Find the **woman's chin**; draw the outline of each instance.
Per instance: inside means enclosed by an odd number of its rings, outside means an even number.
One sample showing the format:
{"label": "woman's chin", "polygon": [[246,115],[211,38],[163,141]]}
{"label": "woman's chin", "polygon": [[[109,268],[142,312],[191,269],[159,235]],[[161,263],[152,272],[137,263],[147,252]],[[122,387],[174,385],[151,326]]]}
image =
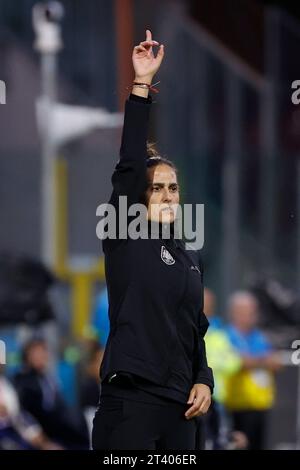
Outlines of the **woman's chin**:
{"label": "woman's chin", "polygon": [[174,222],[174,217],[172,213],[163,213],[161,217],[161,218],[160,222],[163,223],[169,224]]}
{"label": "woman's chin", "polygon": [[175,218],[173,213],[170,211],[164,211],[157,215],[148,215],[147,219],[150,221],[157,223],[163,223],[168,224],[173,223]]}

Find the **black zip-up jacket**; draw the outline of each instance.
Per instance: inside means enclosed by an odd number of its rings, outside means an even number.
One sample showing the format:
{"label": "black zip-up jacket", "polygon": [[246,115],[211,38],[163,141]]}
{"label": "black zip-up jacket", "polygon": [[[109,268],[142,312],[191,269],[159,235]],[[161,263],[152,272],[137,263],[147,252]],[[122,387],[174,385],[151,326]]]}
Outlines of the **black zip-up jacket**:
{"label": "black zip-up jacket", "polygon": [[[208,326],[208,322],[203,312],[203,293],[202,264],[198,251],[186,250],[183,241],[172,238],[166,240],[160,231],[158,239],[103,239],[103,248],[105,255],[105,268],[109,302],[110,331],[100,371],[101,382],[118,371],[125,371],[148,380],[159,387],[167,389],[177,389],[185,401],[194,383],[206,384],[213,390],[213,378],[211,369],[207,365],[204,337]],[[113,192],[109,202],[118,210],[119,196],[127,196],[127,206],[139,202],[147,184],[146,175],[146,165],[147,153],[146,146],[149,114],[151,106],[151,96],[147,99],[131,95],[126,104],[120,158],[112,177]],[[157,224],[158,231],[161,226]]]}

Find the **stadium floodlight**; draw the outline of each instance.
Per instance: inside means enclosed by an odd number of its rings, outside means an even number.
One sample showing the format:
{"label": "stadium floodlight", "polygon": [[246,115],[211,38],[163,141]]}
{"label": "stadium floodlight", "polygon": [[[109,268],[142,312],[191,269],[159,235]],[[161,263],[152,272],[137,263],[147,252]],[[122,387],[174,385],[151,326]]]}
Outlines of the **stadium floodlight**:
{"label": "stadium floodlight", "polygon": [[35,49],[42,53],[56,53],[64,46],[61,37],[61,32],[60,23],[64,15],[64,9],[62,4],[58,0],[45,3],[38,3],[34,5],[32,13],[33,26],[36,34],[36,39],[34,43]]}

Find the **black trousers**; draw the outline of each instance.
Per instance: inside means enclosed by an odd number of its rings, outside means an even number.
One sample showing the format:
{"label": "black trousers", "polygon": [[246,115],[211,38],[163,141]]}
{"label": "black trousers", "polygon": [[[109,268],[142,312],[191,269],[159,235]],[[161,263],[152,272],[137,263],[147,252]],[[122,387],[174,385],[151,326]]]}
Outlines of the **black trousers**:
{"label": "black trousers", "polygon": [[241,431],[245,433],[249,441],[248,450],[263,450],[265,446],[265,435],[266,421],[268,413],[267,411],[253,410],[247,411],[241,411],[232,413],[234,429]]}
{"label": "black trousers", "polygon": [[93,422],[92,445],[94,450],[195,450],[196,442],[196,433],[198,425],[198,417],[186,420],[184,413],[191,406],[178,403],[166,399],[165,404],[152,403],[148,403],[112,396],[102,396],[101,401]]}

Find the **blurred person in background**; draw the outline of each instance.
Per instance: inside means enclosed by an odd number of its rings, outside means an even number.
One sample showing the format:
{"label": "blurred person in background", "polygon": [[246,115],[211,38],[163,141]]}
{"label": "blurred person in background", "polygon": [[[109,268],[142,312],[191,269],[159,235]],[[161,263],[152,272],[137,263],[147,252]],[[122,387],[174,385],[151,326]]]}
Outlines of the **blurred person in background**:
{"label": "blurred person in background", "polygon": [[80,391],[80,405],[86,419],[90,433],[91,433],[92,429],[92,421],[94,417],[96,409],[99,403],[100,385],[99,368],[103,359],[104,349],[97,341],[93,341],[89,346],[88,356],[87,361],[84,372],[84,375],[81,381],[82,385]]}
{"label": "blurred person in background", "polygon": [[[203,286],[201,262],[197,251],[187,251],[184,242],[174,238],[175,207],[179,202],[179,188],[176,169],[174,164],[158,155],[153,148],[147,147],[147,135],[151,98],[148,94],[154,76],[160,67],[165,51],[161,44],[155,57],[152,48],[160,44],[152,39],[151,31],[146,30],[146,39],[134,48],[132,56],[135,78],[130,96],[126,103],[120,158],[112,177],[113,191],[110,202],[118,213],[120,196],[127,196],[128,207],[135,203],[143,203],[147,211],[145,223],[147,227],[147,237],[135,239],[107,238],[103,240],[103,245],[109,301],[110,332],[101,366],[101,389],[100,404],[95,416],[93,430],[93,446],[94,450],[107,449],[195,449],[197,417],[207,412],[210,405],[213,380],[211,369],[207,365],[204,342],[208,322],[202,311],[202,294]],[[149,231],[155,231],[156,237],[149,238]],[[164,222],[169,234],[165,236]]]}
{"label": "blurred person in background", "polygon": [[92,319],[91,324],[93,331],[95,331],[98,338],[99,343],[105,347],[109,334],[109,321],[108,308],[109,310],[108,295],[107,288],[105,287],[96,298],[95,305],[92,315]]}
{"label": "blurred person in background", "polygon": [[63,448],[48,438],[43,431],[41,427],[31,415],[21,409],[18,396],[11,382],[4,376],[4,366],[0,366],[0,450],[60,450]]}
{"label": "blurred person in background", "polygon": [[215,388],[211,407],[204,420],[205,424],[207,444],[210,449],[243,449],[247,447],[247,438],[242,432],[232,430],[225,412],[224,404],[226,389],[226,383],[229,377],[238,372],[242,366],[242,359],[232,345],[226,332],[221,319],[215,314],[216,304],[216,298],[214,293],[210,289],[204,288],[204,312],[208,319],[210,324],[208,331],[205,338],[207,357],[208,361],[214,372]]}
{"label": "blurred person in background", "polygon": [[281,366],[278,354],[274,352],[271,345],[266,337],[258,327],[258,302],[251,292],[241,291],[233,294],[229,299],[229,306],[228,311],[230,323],[227,329],[228,336],[233,346],[242,359],[242,368],[228,379],[225,401],[227,408],[232,414],[234,428],[245,433],[248,439],[250,450],[259,450],[264,448],[264,441],[267,413],[273,405],[275,396],[274,372],[278,371]]}
{"label": "blurred person in background", "polygon": [[65,402],[60,391],[55,378],[49,371],[50,358],[46,341],[40,338],[32,338],[25,346],[23,352],[23,367],[15,377],[15,383],[16,387],[22,407],[34,417],[49,437],[54,440],[67,449],[85,449],[89,448],[88,432],[85,420],[82,414],[68,407]]}

